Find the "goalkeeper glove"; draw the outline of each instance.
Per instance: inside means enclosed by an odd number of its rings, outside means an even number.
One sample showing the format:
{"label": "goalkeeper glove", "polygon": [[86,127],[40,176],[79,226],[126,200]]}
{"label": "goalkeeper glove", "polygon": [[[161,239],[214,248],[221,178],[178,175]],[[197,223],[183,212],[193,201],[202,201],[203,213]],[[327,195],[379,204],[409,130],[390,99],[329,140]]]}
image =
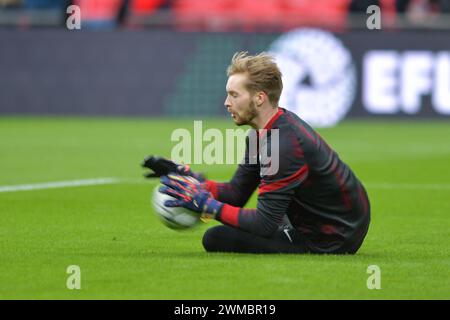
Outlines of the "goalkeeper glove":
{"label": "goalkeeper glove", "polygon": [[205,189],[199,181],[191,177],[182,176],[174,174],[169,174],[171,175],[161,177],[161,183],[164,185],[160,187],[159,191],[175,198],[174,200],[166,200],[164,205],[168,207],[184,207],[200,214],[202,218],[214,219],[223,207],[223,203],[214,199],[211,193]]}
{"label": "goalkeeper glove", "polygon": [[168,175],[170,173],[175,173],[181,175],[189,176],[193,177],[199,181],[204,183],[205,179],[204,174],[192,172],[189,166],[187,165],[178,164],[170,160],[166,159],[162,157],[150,155],[145,158],[141,165],[143,167],[153,171],[145,174],[146,179],[147,178],[159,177]]}

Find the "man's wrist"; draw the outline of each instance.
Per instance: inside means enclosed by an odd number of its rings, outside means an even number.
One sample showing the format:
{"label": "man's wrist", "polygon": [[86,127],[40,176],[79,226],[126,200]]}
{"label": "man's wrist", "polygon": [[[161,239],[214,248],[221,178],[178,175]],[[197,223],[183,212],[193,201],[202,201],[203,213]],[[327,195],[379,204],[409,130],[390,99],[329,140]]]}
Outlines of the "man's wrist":
{"label": "man's wrist", "polygon": [[239,213],[241,209],[240,207],[237,207],[224,203],[219,213],[215,216],[216,220],[217,220],[223,223],[234,226],[239,226]]}
{"label": "man's wrist", "polygon": [[208,198],[206,201],[204,208],[204,214],[208,216],[209,218],[214,219],[219,215],[224,205],[225,204],[213,198]]}

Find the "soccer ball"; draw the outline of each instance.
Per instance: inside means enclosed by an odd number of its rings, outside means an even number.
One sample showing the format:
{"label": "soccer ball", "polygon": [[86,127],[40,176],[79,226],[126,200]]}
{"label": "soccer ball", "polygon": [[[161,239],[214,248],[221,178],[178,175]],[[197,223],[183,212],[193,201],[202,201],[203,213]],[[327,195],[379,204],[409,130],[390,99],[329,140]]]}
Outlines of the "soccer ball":
{"label": "soccer ball", "polygon": [[169,228],[178,230],[187,229],[195,226],[200,220],[200,215],[188,209],[181,207],[167,207],[163,205],[166,200],[173,200],[174,198],[164,193],[159,192],[158,190],[160,186],[157,186],[153,192],[153,199],[152,203],[155,212],[162,222]]}

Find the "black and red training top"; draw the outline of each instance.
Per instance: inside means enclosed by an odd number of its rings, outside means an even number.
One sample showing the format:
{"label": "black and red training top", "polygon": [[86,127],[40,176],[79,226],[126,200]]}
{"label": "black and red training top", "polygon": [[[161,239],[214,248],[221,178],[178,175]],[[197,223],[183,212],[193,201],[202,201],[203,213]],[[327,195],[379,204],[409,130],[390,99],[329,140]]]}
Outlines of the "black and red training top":
{"label": "black and red training top", "polygon": [[[370,220],[370,206],[367,194],[362,184],[351,170],[328,145],[317,132],[295,114],[283,108],[278,108],[278,112],[270,120],[263,130],[251,130],[247,137],[245,157],[229,183],[223,183],[207,180],[207,186],[215,198],[225,204],[216,219],[224,223],[263,237],[269,237],[284,223],[290,223],[301,236],[310,251],[320,253],[353,253],[359,248],[367,232]],[[244,209],[243,207],[258,187],[258,200],[256,209]],[[252,133],[258,142],[256,148],[249,145],[256,140],[249,138]]]}

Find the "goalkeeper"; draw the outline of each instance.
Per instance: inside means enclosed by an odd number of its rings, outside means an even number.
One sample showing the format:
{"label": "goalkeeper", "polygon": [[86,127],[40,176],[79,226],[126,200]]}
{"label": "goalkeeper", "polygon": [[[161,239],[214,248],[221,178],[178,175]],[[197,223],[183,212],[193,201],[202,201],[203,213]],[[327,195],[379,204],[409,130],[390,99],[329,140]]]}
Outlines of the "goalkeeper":
{"label": "goalkeeper", "polygon": [[[250,125],[260,143],[270,150],[274,128],[278,130],[278,164],[276,170],[261,161],[261,150],[250,147],[251,139],[247,136],[245,157],[232,178],[227,184],[209,180],[191,171],[188,166],[178,165],[162,158],[148,157],[144,162],[144,166],[153,170],[152,176],[161,176],[161,191],[175,198],[166,202],[167,206],[184,207],[220,221],[223,225],[213,227],[207,230],[203,237],[203,247],[210,252],[275,253],[313,253],[354,254],[361,246],[368,230],[370,219],[370,204],[364,187],[351,170],[313,129],[295,114],[278,106],[282,88],[281,72],[271,56],[264,53],[254,56],[243,53],[236,53],[227,71],[228,76],[225,105],[236,125]],[[243,208],[250,196],[258,188],[258,200],[256,209]],[[189,175],[199,180],[200,184],[193,183],[182,176]],[[252,162],[255,155],[257,160]]]}

